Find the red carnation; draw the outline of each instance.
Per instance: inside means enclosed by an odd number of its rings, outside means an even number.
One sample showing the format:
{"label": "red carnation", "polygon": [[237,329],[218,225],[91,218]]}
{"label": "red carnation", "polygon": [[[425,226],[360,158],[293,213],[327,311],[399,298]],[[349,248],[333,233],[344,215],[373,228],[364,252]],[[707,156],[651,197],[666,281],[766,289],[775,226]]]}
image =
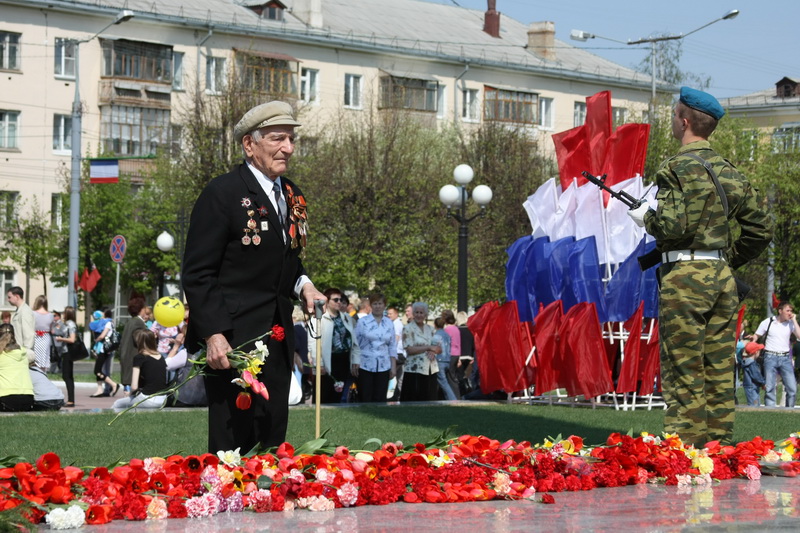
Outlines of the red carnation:
{"label": "red carnation", "polygon": [[284,340],[285,338],[285,332],[283,327],[279,325],[275,325],[272,329],[272,336],[274,340],[279,342]]}
{"label": "red carnation", "polygon": [[543,494],[541,499],[541,503],[548,504],[554,504],[555,500],[553,496],[549,494]]}

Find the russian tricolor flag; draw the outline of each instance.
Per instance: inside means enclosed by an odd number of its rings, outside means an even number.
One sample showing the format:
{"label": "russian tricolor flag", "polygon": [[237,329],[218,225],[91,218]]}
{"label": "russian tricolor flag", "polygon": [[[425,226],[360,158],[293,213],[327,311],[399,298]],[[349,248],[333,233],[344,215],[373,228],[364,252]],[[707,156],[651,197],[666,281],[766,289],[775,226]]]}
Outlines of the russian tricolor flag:
{"label": "russian tricolor flag", "polygon": [[119,183],[119,161],[106,159],[100,160],[95,159],[90,161],[90,183]]}

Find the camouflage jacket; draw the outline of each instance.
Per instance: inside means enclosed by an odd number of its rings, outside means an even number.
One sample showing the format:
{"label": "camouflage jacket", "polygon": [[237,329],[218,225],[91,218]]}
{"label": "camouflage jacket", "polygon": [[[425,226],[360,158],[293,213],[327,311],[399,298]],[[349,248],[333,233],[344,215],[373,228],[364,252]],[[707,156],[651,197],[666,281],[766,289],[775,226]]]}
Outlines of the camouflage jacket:
{"label": "camouflage jacket", "polygon": [[[764,200],[746,178],[729,162],[712,150],[708,141],[696,141],[683,146],[677,154],[663,163],[656,176],[658,209],[647,213],[644,219],[647,232],[655,237],[660,252],[685,249],[724,250],[730,265],[737,268],[756,257],[766,248],[772,237],[772,223]],[[724,209],[712,178],[701,163],[685,154],[691,152],[711,163],[726,194],[729,207],[728,220],[725,219]],[[734,219],[741,230],[734,242],[733,237],[735,225]]]}

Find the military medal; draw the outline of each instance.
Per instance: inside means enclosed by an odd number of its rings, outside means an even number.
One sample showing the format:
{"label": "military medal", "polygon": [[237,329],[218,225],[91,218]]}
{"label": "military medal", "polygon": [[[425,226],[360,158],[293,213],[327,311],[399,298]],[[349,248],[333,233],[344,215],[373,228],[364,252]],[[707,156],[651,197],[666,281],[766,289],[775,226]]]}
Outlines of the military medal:
{"label": "military medal", "polygon": [[261,242],[261,236],[256,233],[252,238],[252,243],[256,246],[258,246]]}
{"label": "military medal", "polygon": [[264,220],[262,220],[261,223],[261,231],[268,231],[268,221]]}

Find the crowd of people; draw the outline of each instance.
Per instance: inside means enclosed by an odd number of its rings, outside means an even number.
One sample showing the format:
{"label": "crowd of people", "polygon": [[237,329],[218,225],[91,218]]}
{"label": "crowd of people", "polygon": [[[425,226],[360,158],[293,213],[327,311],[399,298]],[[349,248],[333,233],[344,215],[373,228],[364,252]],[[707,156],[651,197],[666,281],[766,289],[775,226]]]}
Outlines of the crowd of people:
{"label": "crowd of people", "polygon": [[[14,313],[3,312],[0,333],[0,411],[57,410],[76,406],[74,363],[90,354],[94,357],[93,373],[96,381],[96,390],[87,396],[92,398],[122,396],[112,405],[116,409],[123,409],[135,404],[140,408],[160,408],[166,404],[184,406],[205,405],[205,391],[201,379],[194,379],[181,389],[180,398],[151,395],[166,388],[169,382],[187,378],[192,364],[183,343],[188,316],[187,305],[183,323],[165,328],[154,319],[152,310],[141,296],[134,296],[128,303],[129,318],[120,335],[111,310],[94,311],[89,325],[90,349],[85,345],[77,324],[74,307],[68,306],[62,312],[49,310],[46,296],[35,297],[33,309],[26,304],[22,287],[11,287],[7,293],[8,302],[17,309]],[[120,359],[120,382],[112,379],[112,364],[115,357]],[[47,376],[59,372],[67,395]]]}
{"label": "crowd of people", "polygon": [[[396,307],[387,307],[386,297],[379,292],[351,303],[341,289],[333,287],[324,291],[327,301],[320,322],[320,331],[316,331],[315,318],[307,324],[301,312],[294,315],[296,336],[304,340],[296,343],[295,363],[306,401],[314,399],[317,346],[319,340],[321,357],[320,366],[320,402],[327,403],[458,400],[471,387],[467,378],[466,366],[473,354],[462,351],[462,334],[469,335],[468,329],[457,327],[455,314],[448,309],[431,321],[429,306],[424,301],[406,305],[404,320]],[[462,327],[467,318],[462,316]]]}

